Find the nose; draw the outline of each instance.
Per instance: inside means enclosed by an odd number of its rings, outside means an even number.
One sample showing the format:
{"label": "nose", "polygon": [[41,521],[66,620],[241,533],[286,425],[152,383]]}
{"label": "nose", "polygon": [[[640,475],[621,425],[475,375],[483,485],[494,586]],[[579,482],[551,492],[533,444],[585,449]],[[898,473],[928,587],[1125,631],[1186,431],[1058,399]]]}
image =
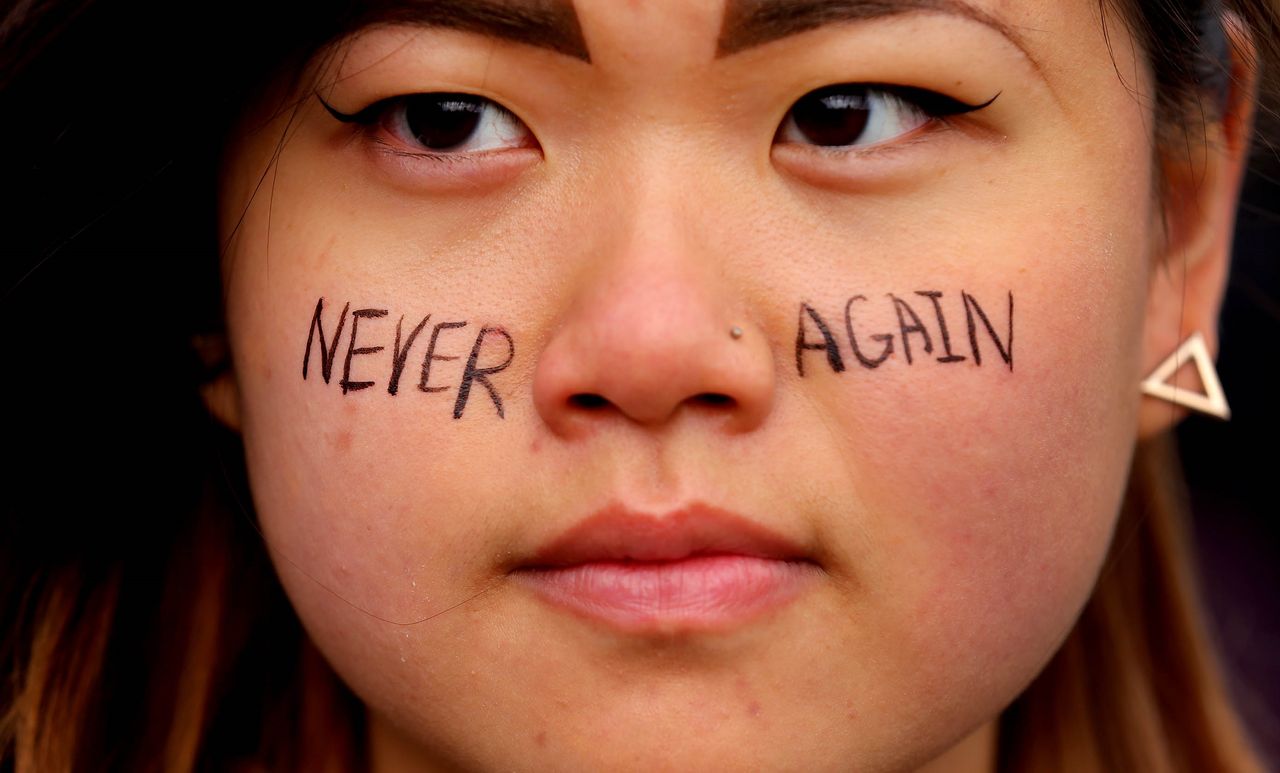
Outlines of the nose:
{"label": "nose", "polygon": [[534,374],[534,402],[540,415],[553,432],[565,437],[589,431],[607,423],[629,423],[654,429],[683,417],[706,419],[725,433],[749,432],[765,421],[774,400],[776,373],[773,354],[762,325],[755,323],[740,284],[729,281],[730,263],[707,244],[715,238],[675,206],[650,207],[646,213],[635,197],[626,205],[634,217],[628,227],[608,226],[609,234],[594,240],[596,253],[582,257],[586,265],[565,303],[565,311],[540,355]]}

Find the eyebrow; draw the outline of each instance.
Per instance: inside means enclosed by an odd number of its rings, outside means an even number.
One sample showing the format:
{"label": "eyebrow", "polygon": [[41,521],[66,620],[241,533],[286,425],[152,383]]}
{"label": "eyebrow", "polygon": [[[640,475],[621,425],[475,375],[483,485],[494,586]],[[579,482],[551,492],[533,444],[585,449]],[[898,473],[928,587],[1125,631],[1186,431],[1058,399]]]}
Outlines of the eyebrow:
{"label": "eyebrow", "polygon": [[[382,23],[401,23],[417,26],[448,28],[471,32],[546,49],[589,63],[591,59],[572,0],[384,0],[367,3],[353,27]],[[1042,67],[1012,26],[964,0],[727,0],[715,57],[721,58],[786,37],[831,24],[888,17],[918,11],[938,12],[964,17],[993,28],[1010,40],[1039,72]]]}
{"label": "eyebrow", "polygon": [[571,0],[383,0],[368,3],[351,26],[355,29],[378,24],[407,24],[412,26],[439,27],[471,32],[546,49],[587,62],[591,61],[574,5]]}
{"label": "eyebrow", "polygon": [[1009,39],[1027,58],[1036,69],[1040,69],[1039,64],[1028,50],[1021,38],[1012,27],[993,15],[962,0],[728,0],[717,46],[716,58],[722,58],[788,36],[834,23],[880,18],[917,11],[937,12],[964,17],[993,28]]}

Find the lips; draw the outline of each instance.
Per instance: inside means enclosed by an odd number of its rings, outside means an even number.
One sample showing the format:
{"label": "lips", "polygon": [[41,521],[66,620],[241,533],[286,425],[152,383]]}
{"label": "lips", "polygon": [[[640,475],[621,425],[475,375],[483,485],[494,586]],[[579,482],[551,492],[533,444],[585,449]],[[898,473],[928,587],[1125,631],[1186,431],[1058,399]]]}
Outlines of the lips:
{"label": "lips", "polygon": [[796,599],[822,572],[798,543],[758,523],[724,509],[696,504],[662,515],[649,515],[615,503],[578,523],[537,550],[531,560],[510,576],[554,607],[627,631],[672,630],[723,630],[746,622]]}

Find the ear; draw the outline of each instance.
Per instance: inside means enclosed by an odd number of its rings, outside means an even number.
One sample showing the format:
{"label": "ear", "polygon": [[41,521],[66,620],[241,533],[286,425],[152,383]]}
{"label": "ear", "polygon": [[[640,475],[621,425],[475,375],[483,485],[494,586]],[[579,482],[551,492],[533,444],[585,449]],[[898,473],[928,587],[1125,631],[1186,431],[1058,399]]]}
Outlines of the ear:
{"label": "ear", "polygon": [[204,365],[205,378],[199,387],[202,400],[212,416],[233,431],[240,432],[239,389],[235,379],[225,335],[220,333],[193,336],[191,343]]}
{"label": "ear", "polygon": [[[1247,163],[1257,92],[1257,53],[1248,29],[1234,13],[1227,11],[1223,19],[1232,56],[1230,88],[1221,121],[1206,125],[1203,143],[1196,136],[1179,149],[1160,154],[1167,194],[1160,216],[1165,219],[1165,228],[1156,222],[1146,310],[1143,355],[1143,376],[1150,374],[1198,330],[1202,334],[1211,358],[1218,352],[1218,321],[1228,274],[1240,190]],[[1187,415],[1188,409],[1144,394],[1139,414],[1139,437],[1146,438],[1168,429]],[[1197,369],[1189,362],[1167,381],[1181,389],[1203,393]]]}

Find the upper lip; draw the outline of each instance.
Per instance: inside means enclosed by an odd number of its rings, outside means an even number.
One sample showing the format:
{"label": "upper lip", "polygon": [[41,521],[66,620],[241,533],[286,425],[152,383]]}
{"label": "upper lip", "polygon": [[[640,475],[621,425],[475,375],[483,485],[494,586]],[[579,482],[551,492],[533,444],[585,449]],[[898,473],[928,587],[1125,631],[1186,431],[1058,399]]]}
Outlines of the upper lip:
{"label": "upper lip", "polygon": [[698,502],[663,514],[650,514],[634,510],[621,503],[612,503],[569,528],[539,548],[526,568],[565,566],[600,561],[636,560],[641,561],[672,561],[695,555],[718,554],[733,554],[780,559],[808,559],[803,548],[792,540],[752,520],[725,509]]}

